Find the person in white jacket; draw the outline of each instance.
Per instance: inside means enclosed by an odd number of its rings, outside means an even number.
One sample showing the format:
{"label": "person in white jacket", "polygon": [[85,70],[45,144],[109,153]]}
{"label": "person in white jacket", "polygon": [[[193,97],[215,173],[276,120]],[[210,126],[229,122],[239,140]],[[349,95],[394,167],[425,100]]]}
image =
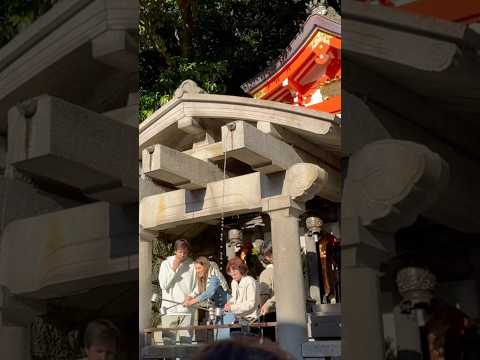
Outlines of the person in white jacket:
{"label": "person in white jacket", "polygon": [[247,265],[238,258],[232,258],[227,265],[227,270],[232,278],[231,288],[232,290],[232,295],[227,304],[225,304],[224,310],[233,313],[237,319],[244,319],[248,321],[255,321],[258,317],[260,300],[259,287],[257,281],[252,277],[247,275],[248,269]]}
{"label": "person in white jacket", "polygon": [[[184,239],[180,239],[175,242],[175,255],[169,257],[162,262],[159,271],[159,284],[162,291],[162,307],[167,308],[167,314],[161,317],[162,327],[170,327],[189,326],[193,325],[194,309],[181,305],[186,297],[192,295],[195,289],[195,273],[193,260],[188,256],[190,247],[188,241]],[[178,341],[182,343],[189,343],[192,339],[192,331],[184,330],[178,331],[162,331],[163,344],[172,344]]]}

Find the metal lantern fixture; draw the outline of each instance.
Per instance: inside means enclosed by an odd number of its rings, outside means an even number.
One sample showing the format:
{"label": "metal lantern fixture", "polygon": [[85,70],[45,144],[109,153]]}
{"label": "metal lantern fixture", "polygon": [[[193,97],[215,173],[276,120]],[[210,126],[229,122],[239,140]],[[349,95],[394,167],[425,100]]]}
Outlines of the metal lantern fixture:
{"label": "metal lantern fixture", "polygon": [[243,235],[241,230],[237,229],[231,229],[228,231],[227,252],[227,257],[230,258],[234,256],[239,247],[241,247],[243,240]]}
{"label": "metal lantern fixture", "polygon": [[416,267],[405,267],[397,273],[396,281],[399,293],[404,299],[401,305],[403,309],[407,312],[424,304],[429,304],[434,295],[434,289],[436,285],[436,280],[435,275],[426,268]]}
{"label": "metal lantern fixture", "polygon": [[319,237],[323,224],[323,222],[319,217],[311,216],[307,218],[306,219],[306,226],[308,230],[312,235],[313,239],[317,242],[319,241]]}

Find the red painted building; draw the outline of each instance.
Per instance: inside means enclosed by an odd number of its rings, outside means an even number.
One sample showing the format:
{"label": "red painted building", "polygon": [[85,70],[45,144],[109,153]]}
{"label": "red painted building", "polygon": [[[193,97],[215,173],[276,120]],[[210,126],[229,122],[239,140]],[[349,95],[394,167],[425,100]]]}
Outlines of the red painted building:
{"label": "red painted building", "polygon": [[341,40],[340,23],[335,20],[314,12],[307,20],[302,29],[281,56],[275,61],[273,65],[246,83],[242,87],[245,92],[257,99],[269,100],[292,104],[331,113],[341,113]]}

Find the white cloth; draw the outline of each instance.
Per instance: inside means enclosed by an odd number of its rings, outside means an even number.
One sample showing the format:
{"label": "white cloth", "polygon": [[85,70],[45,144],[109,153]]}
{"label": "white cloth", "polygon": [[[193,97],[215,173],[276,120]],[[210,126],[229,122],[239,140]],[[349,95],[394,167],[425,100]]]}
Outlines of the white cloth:
{"label": "white cloth", "polygon": [[162,291],[162,306],[172,307],[166,311],[168,315],[184,315],[193,313],[194,309],[180,305],[172,306],[175,304],[169,301],[181,303],[185,300],[185,296],[190,296],[194,294],[196,278],[195,277],[194,264],[192,259],[188,258],[183,261],[174,272],[172,268],[175,256],[171,256],[164,260],[161,264],[159,272],[159,284]]}
{"label": "white cloth", "polygon": [[239,283],[233,279],[232,284],[232,296],[229,301],[231,305],[231,310],[236,316],[250,320],[258,319],[260,299],[259,288],[257,281],[252,276],[243,276]]}
{"label": "white cloth", "polygon": [[[178,343],[187,344],[192,342],[193,330],[170,330],[162,330],[160,339],[156,334],[155,343],[162,345],[174,345]],[[177,316],[173,315],[166,315],[162,317],[162,327],[183,327],[192,326],[194,321],[192,315]],[[158,334],[158,332],[153,333]]]}

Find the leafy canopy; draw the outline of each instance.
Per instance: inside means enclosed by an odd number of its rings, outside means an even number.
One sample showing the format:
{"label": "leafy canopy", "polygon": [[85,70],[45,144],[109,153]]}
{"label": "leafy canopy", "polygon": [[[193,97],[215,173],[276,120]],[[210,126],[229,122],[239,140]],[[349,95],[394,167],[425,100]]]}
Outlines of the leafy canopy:
{"label": "leafy canopy", "polygon": [[15,36],[39,17],[49,10],[58,0],[7,0],[3,1],[0,1],[0,48],[7,44]]}
{"label": "leafy canopy", "polygon": [[301,25],[307,18],[307,2],[298,0],[140,0],[140,21],[139,25],[140,45],[139,65],[140,69],[140,122],[170,99],[174,91],[183,80],[192,79],[208,92],[236,95],[243,95],[240,85],[261,71],[285,49],[298,32]]}

